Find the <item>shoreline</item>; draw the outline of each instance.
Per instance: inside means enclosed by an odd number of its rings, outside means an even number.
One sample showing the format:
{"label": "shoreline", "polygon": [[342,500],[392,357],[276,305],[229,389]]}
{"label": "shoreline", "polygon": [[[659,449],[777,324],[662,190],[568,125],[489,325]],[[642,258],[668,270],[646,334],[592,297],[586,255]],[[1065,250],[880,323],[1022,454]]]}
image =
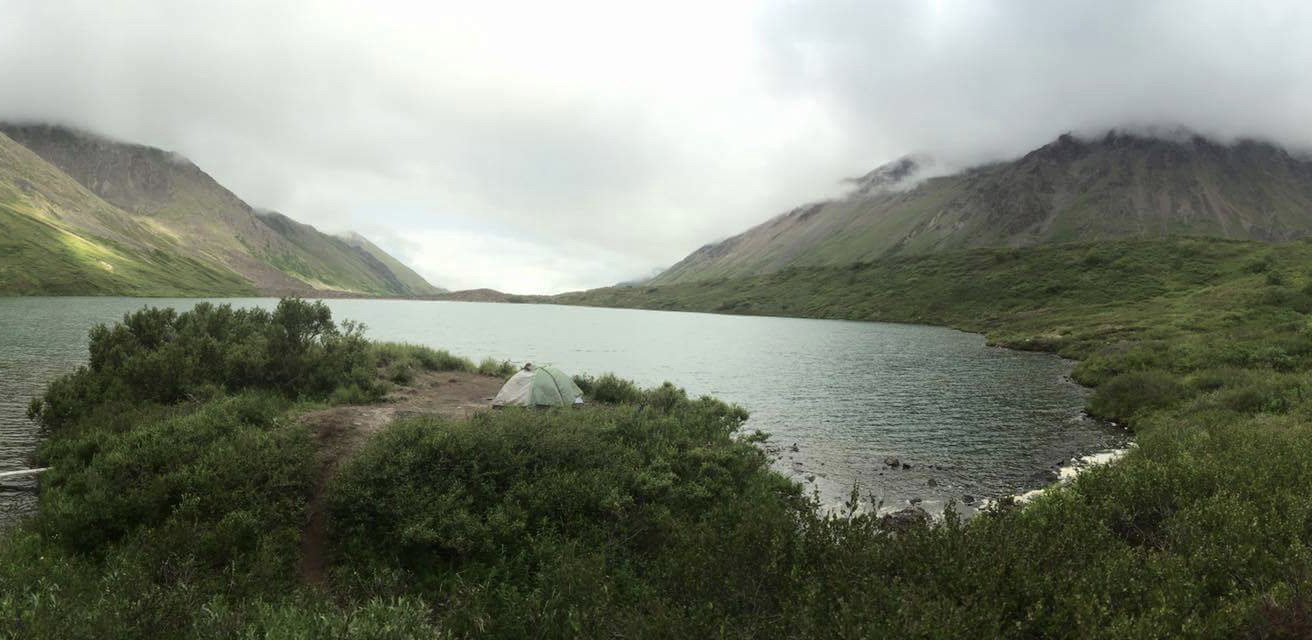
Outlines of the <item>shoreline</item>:
{"label": "shoreline", "polygon": [[[1123,448],[1111,449],[1086,455],[1069,461],[1058,469],[1058,479],[1049,485],[1009,496],[1004,496],[1001,500],[1010,500],[1022,506],[1027,505],[1051,491],[1066,486],[1081,475],[1093,469],[1110,465],[1118,462],[1138,447],[1137,442],[1131,441]],[[998,501],[987,499],[980,507],[988,506]]]}

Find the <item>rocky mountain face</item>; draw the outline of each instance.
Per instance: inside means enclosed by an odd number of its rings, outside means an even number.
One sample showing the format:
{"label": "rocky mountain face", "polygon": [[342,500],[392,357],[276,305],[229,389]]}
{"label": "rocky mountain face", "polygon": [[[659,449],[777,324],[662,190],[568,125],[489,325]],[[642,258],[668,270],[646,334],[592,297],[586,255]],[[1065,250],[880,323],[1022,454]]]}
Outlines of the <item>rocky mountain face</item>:
{"label": "rocky mountain face", "polygon": [[1186,235],[1278,242],[1312,235],[1312,160],[1268,143],[1248,140],[1224,145],[1199,136],[1163,138],[1113,132],[1092,140],[1066,135],[1015,160],[977,167],[950,175],[922,178],[925,158],[902,158],[853,181],[853,188],[845,197],[798,207],[731,238],[702,247],[652,281],[657,284],[764,273],[792,266],[842,265],[898,254],[917,254],[971,248]]}
{"label": "rocky mountain face", "polygon": [[0,133],[0,295],[70,295],[74,294],[177,295],[192,293],[227,295],[256,293],[254,286],[235,272],[212,261],[189,258],[173,237],[111,205],[23,146]]}
{"label": "rocky mountain face", "polygon": [[[231,272],[257,292],[270,295],[341,293],[408,296],[430,294],[437,289],[389,256],[391,264],[371,252],[275,213],[261,214],[184,157],[160,149],[110,140],[90,133],[58,126],[21,124],[0,124],[0,137],[39,158],[39,162],[10,162],[7,168],[15,181],[25,181],[24,172],[59,175],[59,183],[76,183],[83,191],[64,201],[49,208],[71,232],[95,239],[119,240],[104,227],[129,225],[157,238],[171,251],[221,272]],[[103,225],[63,214],[90,207],[102,212]]]}

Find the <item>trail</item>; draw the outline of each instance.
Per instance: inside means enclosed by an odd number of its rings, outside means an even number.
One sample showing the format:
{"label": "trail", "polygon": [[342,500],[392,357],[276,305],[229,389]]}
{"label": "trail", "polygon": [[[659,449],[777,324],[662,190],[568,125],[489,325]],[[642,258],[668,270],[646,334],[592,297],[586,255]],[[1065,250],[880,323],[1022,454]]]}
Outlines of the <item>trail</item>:
{"label": "trail", "polygon": [[313,494],[309,506],[309,518],[302,542],[299,570],[302,580],[308,584],[321,585],[326,581],[327,557],[326,520],[324,494],[326,485],[342,464],[361,448],[370,437],[383,429],[395,419],[423,415],[436,415],[459,419],[467,418],[477,411],[490,407],[491,400],[504,382],[499,378],[464,372],[422,372],[411,384],[395,389],[382,403],[366,405],[344,405],[307,413],[300,417],[313,431],[318,453],[318,471]]}

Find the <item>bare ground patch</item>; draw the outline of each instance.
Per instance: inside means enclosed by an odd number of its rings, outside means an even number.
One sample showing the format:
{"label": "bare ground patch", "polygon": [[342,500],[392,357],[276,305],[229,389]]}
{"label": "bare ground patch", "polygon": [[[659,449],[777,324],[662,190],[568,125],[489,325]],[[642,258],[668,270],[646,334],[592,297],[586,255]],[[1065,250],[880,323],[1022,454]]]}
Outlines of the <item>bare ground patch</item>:
{"label": "bare ground patch", "polygon": [[491,400],[504,382],[500,378],[465,372],[435,372],[423,371],[409,385],[398,387],[381,403],[368,405],[345,405],[306,413],[301,418],[313,431],[319,458],[319,471],[309,509],[309,517],[301,547],[300,576],[308,584],[322,585],[326,578],[326,529],[324,489],[328,481],[345,460],[361,448],[370,437],[398,418],[422,415],[436,415],[459,419],[467,418],[477,411],[490,407]]}

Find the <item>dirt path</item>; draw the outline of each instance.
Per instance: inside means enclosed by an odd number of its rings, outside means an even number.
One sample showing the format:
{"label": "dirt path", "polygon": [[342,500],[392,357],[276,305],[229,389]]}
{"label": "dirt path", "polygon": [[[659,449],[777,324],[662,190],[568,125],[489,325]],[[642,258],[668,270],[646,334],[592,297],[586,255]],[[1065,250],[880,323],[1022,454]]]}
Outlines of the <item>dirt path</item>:
{"label": "dirt path", "polygon": [[397,388],[382,403],[370,405],[345,405],[307,413],[300,418],[313,430],[319,457],[319,468],[314,491],[309,507],[309,518],[301,547],[300,575],[306,583],[320,585],[326,580],[326,527],[324,489],[328,481],[345,460],[360,449],[370,437],[398,418],[422,415],[439,415],[450,418],[467,418],[476,411],[490,407],[491,400],[504,382],[499,378],[464,372],[423,372],[409,385]]}

